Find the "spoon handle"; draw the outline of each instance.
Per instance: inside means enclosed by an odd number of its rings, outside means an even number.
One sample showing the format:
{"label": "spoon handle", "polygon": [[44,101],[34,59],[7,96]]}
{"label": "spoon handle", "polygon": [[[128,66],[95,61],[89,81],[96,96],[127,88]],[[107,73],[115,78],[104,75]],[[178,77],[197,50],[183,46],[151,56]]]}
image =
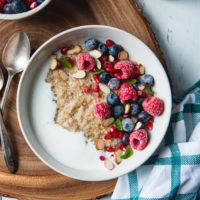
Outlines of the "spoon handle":
{"label": "spoon handle", "polygon": [[8,72],[8,78],[5,89],[4,91],[2,100],[0,104],[0,109],[2,113],[3,114],[5,106],[6,101],[8,94],[8,93],[12,79],[14,74]]}
{"label": "spoon handle", "polygon": [[4,156],[5,161],[8,169],[11,173],[15,173],[16,172],[18,167],[17,164],[16,157],[15,155],[13,146],[11,142],[8,134],[3,121],[2,112],[0,112],[0,135],[2,146],[2,148]]}

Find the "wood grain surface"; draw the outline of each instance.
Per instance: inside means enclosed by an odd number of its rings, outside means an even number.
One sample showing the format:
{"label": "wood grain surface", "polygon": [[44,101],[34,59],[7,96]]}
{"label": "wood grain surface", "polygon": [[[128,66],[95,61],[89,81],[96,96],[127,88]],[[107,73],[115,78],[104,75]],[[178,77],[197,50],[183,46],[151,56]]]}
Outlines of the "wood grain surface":
{"label": "wood grain surface", "polygon": [[[53,0],[43,11],[36,15],[27,19],[18,21],[0,21],[0,58],[1,56],[3,47],[10,36],[17,31],[24,31],[28,33],[31,41],[32,52],[34,52],[41,44],[54,35],[69,28],[82,25],[93,24],[102,24],[109,25],[123,29],[135,35],[147,44],[156,54],[163,63],[163,58],[158,45],[148,23],[144,18],[136,5],[129,0]],[[112,192],[116,183],[116,180],[101,182],[85,182],[72,179],[58,174],[46,166],[35,156],[27,145],[21,133],[18,123],[16,112],[16,93],[20,74],[13,80],[9,94],[4,116],[6,126],[14,144],[19,160],[19,169],[16,175],[9,174],[6,169],[3,159],[2,152],[0,152],[0,193],[21,199],[22,200],[44,200],[89,199],[95,199],[96,197],[108,194]]]}

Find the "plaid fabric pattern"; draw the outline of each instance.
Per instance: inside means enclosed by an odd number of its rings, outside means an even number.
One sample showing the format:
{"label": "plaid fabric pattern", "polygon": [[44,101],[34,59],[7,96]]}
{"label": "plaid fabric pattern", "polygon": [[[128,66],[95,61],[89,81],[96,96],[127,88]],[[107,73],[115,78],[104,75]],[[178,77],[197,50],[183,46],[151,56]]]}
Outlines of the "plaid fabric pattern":
{"label": "plaid fabric pattern", "polygon": [[160,146],[154,154],[146,163],[134,171],[119,178],[114,192],[111,199],[120,200],[200,200],[200,122],[200,81],[199,81],[183,95],[180,97],[174,97],[173,100],[174,104],[170,122],[166,135]]}

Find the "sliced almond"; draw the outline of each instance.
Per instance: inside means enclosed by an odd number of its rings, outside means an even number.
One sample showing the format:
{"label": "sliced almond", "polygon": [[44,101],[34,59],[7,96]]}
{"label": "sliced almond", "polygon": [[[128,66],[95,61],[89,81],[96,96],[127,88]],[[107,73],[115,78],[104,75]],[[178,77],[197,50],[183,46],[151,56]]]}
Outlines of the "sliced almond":
{"label": "sliced almond", "polygon": [[114,118],[110,117],[112,118],[109,118],[103,121],[103,125],[106,127],[107,127],[113,123],[114,122]]}
{"label": "sliced almond", "polygon": [[115,166],[113,165],[115,164],[108,159],[105,159],[104,162],[104,166],[109,170],[113,170]]}
{"label": "sliced almond", "polygon": [[119,150],[114,153],[115,159],[116,164],[120,164],[122,160],[121,157],[122,152],[123,151]]}
{"label": "sliced almond", "polygon": [[125,109],[124,113],[127,114],[130,112],[131,105],[129,104],[127,104],[125,105]]}
{"label": "sliced almond", "polygon": [[108,61],[110,62],[114,62],[115,58],[111,55],[108,56]]}
{"label": "sliced almond", "polygon": [[139,84],[138,87],[139,90],[144,90],[145,88],[145,84]]}
{"label": "sliced almond", "polygon": [[50,65],[50,69],[53,70],[57,69],[59,65],[58,66],[58,62],[55,55],[53,55],[51,56]]}
{"label": "sliced almond", "polygon": [[141,75],[143,75],[145,72],[145,67],[143,65],[139,65],[139,70]]}
{"label": "sliced almond", "polygon": [[67,54],[71,55],[80,53],[81,51],[81,47],[79,45],[75,45],[75,46],[67,51]]}
{"label": "sliced almond", "polygon": [[103,68],[102,67],[101,63],[99,59],[95,59],[96,65],[97,68],[99,69]]}
{"label": "sliced almond", "polygon": [[85,78],[86,74],[86,72],[82,70],[80,70],[78,71],[72,75],[75,79],[76,78],[80,79]]}
{"label": "sliced almond", "polygon": [[135,117],[131,117],[131,121],[132,120],[134,124],[137,123],[137,118]]}
{"label": "sliced almond", "polygon": [[105,143],[103,139],[96,139],[95,141],[95,145],[97,150],[103,150],[105,146]]}
{"label": "sliced almond", "polygon": [[110,88],[104,84],[100,83],[99,84],[100,90],[106,94],[110,93]]}
{"label": "sliced almond", "polygon": [[89,54],[93,57],[96,58],[100,58],[102,56],[102,52],[98,50],[91,50],[90,52],[89,50]]}
{"label": "sliced almond", "polygon": [[121,60],[127,60],[129,56],[128,53],[129,52],[127,52],[123,50],[124,51],[120,51],[118,54],[118,59]]}
{"label": "sliced almond", "polygon": [[142,124],[141,122],[137,122],[136,126],[135,126],[134,130],[137,130],[141,128]]}

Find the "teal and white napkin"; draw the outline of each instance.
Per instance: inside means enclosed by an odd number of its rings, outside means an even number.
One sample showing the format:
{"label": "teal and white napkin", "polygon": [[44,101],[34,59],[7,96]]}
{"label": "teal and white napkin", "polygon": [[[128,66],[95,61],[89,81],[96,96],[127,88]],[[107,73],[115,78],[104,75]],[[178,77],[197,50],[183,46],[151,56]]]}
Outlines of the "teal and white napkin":
{"label": "teal and white napkin", "polygon": [[139,168],[132,172],[119,178],[116,187],[112,196],[112,199],[117,200],[200,200],[200,126],[200,80],[182,96],[178,98],[174,98],[174,104],[170,123],[164,140],[159,148],[149,160]]}

